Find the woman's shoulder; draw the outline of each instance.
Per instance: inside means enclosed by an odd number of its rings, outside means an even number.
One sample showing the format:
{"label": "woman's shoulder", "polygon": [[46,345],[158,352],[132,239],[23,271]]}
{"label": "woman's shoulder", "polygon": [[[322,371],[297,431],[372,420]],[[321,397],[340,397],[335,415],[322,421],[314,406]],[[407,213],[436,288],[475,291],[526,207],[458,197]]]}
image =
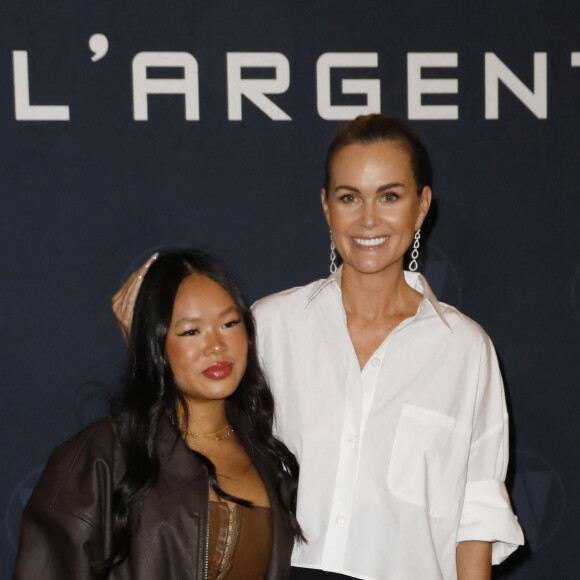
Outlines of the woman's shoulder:
{"label": "woman's shoulder", "polygon": [[120,457],[120,449],[116,433],[115,420],[108,418],[94,422],[54,449],[50,456],[39,482],[31,498],[31,502],[40,502],[56,507],[62,503],[62,508],[66,510],[67,496],[72,493],[77,493],[79,489],[90,487],[90,480],[99,479],[102,484],[107,478],[111,481],[116,470],[115,465]]}
{"label": "woman's shoulder", "polygon": [[442,302],[438,302],[438,308],[440,316],[449,328],[455,341],[460,341],[481,346],[485,344],[491,345],[491,340],[488,334],[480,324],[455,307]]}
{"label": "woman's shoulder", "polygon": [[104,459],[112,452],[117,443],[117,430],[115,418],[107,417],[94,422],[87,426],[67,440],[56,447],[51,456],[50,461],[75,461],[80,455],[89,453],[94,456],[98,456]]}
{"label": "woman's shoulder", "polygon": [[293,287],[267,296],[255,302],[252,307],[254,315],[258,317],[267,312],[274,312],[295,311],[295,308],[300,307],[304,308],[312,297],[325,285],[330,281],[327,279],[318,279],[306,285]]}

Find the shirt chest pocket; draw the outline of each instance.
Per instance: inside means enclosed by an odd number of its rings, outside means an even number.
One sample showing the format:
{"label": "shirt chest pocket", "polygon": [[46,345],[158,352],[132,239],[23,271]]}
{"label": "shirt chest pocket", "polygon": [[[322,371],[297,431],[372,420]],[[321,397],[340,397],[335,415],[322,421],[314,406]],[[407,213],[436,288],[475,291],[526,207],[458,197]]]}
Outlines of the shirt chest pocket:
{"label": "shirt chest pocket", "polygon": [[402,500],[427,509],[430,515],[437,518],[448,517],[459,509],[465,483],[470,441],[470,427],[457,422],[454,418],[439,412],[406,404],[402,410],[396,432],[392,454],[388,470],[388,487],[393,495]]}

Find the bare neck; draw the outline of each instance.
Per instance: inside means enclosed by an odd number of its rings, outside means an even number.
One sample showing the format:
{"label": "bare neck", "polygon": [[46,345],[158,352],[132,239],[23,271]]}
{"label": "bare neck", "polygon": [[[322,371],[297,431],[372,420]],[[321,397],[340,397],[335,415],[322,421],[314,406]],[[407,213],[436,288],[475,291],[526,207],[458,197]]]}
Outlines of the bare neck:
{"label": "bare neck", "polygon": [[415,312],[421,299],[421,294],[410,287],[405,280],[402,267],[396,268],[390,268],[384,271],[372,274],[362,274],[345,264],[342,274],[341,286],[343,303],[347,316],[354,316],[358,318],[372,320],[402,315],[406,315],[410,312]]}
{"label": "bare neck", "polygon": [[179,418],[185,430],[199,433],[214,433],[225,427],[228,423],[225,408],[225,400],[189,401],[186,399],[188,406],[188,425],[183,425],[183,417]]}
{"label": "bare neck", "polygon": [[343,303],[346,312],[348,330],[361,370],[387,337],[402,321],[415,315],[422,298],[421,294],[410,287],[405,281],[402,266],[374,274],[362,274],[347,266],[343,270],[341,286]]}

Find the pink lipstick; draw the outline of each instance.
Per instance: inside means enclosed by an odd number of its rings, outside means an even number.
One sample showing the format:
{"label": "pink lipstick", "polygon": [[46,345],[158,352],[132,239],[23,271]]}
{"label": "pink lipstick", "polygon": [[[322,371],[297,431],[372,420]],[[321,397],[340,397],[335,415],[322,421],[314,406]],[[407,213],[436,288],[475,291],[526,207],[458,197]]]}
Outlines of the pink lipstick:
{"label": "pink lipstick", "polygon": [[218,361],[207,368],[201,373],[206,377],[215,380],[220,380],[225,378],[229,376],[233,368],[233,363],[224,361]]}

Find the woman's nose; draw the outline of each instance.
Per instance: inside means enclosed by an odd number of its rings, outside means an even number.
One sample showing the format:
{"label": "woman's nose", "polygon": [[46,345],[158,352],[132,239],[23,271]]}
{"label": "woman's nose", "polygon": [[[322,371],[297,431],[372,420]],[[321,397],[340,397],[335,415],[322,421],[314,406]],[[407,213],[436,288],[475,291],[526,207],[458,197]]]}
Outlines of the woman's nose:
{"label": "woman's nose", "polygon": [[362,210],[362,221],[365,227],[370,228],[374,227],[377,223],[377,208],[375,203],[366,201],[363,205]]}
{"label": "woman's nose", "polygon": [[227,346],[223,338],[219,332],[213,332],[208,335],[207,341],[205,349],[205,354],[208,355],[218,354],[226,350],[227,350]]}

